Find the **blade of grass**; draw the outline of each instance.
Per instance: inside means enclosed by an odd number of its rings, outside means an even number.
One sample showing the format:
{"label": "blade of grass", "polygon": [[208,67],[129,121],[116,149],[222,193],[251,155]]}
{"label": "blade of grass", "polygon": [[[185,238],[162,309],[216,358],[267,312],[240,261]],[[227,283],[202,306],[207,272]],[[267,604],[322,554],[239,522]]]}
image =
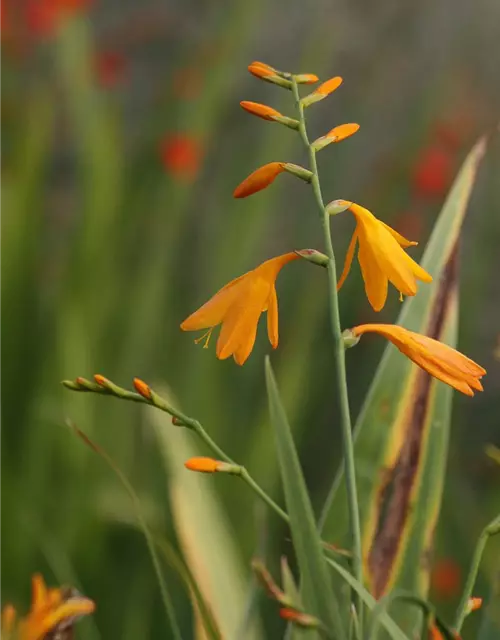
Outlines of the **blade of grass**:
{"label": "blade of grass", "polygon": [[290,520],[291,533],[304,587],[303,591],[304,607],[307,612],[317,616],[330,631],[338,638],[344,637],[339,608],[327,567],[312,507],[289,425],[281,401],[269,358],[267,356],[265,364],[265,371],[271,421],[274,430],[276,445],[287,507]]}

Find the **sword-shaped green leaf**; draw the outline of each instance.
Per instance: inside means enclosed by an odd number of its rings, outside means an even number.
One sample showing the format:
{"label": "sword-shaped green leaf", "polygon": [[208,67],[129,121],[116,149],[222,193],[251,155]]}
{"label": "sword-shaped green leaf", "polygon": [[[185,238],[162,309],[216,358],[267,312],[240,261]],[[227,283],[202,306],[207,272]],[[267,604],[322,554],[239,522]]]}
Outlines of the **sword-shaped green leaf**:
{"label": "sword-shaped green leaf", "polygon": [[[405,357],[393,345],[388,345],[375,375],[355,428],[355,451],[360,509],[363,534],[363,559],[365,576],[368,588],[377,599],[397,587],[425,597],[428,588],[429,576],[428,556],[440,507],[446,459],[453,389],[431,377]],[[405,302],[397,322],[406,328],[432,337],[454,346],[457,332],[458,262],[457,255],[460,232],[479,162],[484,153],[485,142],[481,139],[468,155],[444,205],[427,246],[421,264],[434,278],[432,285],[422,285],[416,295]],[[347,514],[344,478],[341,470],[334,483],[322,519],[324,539],[340,544],[346,533]],[[399,616],[394,616],[404,630],[413,631],[415,615]]]}
{"label": "sword-shaped green leaf", "polygon": [[274,431],[282,482],[290,521],[291,534],[303,583],[303,600],[305,611],[318,617],[329,630],[339,639],[344,637],[341,626],[339,609],[332,585],[332,581],[323,552],[322,545],[297,452],[275,380],[269,358],[266,358],[265,372],[271,420]]}

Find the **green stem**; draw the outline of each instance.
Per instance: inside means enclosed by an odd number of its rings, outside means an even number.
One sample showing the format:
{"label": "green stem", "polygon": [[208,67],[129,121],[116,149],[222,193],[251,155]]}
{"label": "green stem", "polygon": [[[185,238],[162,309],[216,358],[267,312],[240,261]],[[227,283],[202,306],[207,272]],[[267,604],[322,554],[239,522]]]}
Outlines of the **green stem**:
{"label": "green stem", "polygon": [[483,554],[487,543],[490,537],[500,533],[500,514],[484,528],[479,538],[475,548],[471,564],[460,603],[457,610],[454,625],[455,632],[460,633],[464,621],[468,613],[468,603],[473,591]]}
{"label": "green stem", "polygon": [[248,472],[245,467],[241,467],[241,474],[240,476],[255,493],[272,509],[276,512],[279,517],[283,519],[287,523],[291,522],[290,521],[288,514],[275,503],[270,497],[255,481]]}
{"label": "green stem", "polygon": [[[300,98],[297,83],[293,79],[293,93],[299,113],[299,130],[303,141],[309,153],[310,169],[313,174],[311,182],[321,218],[326,252],[329,259],[327,270],[328,274],[330,318],[330,328],[333,340],[334,356],[336,371],[336,377],[340,409],[341,425],[350,526],[352,549],[352,562],[353,574],[359,582],[363,583],[362,568],[361,533],[356,484],[354,453],[345,364],[345,352],[342,337],[337,289],[336,265],[330,227],[330,217],[326,210],[322,195],[316,159],[316,153],[308,139],[304,112],[304,108],[300,102]],[[353,593],[353,601],[359,616],[359,626],[362,627],[362,618],[361,603],[357,595]]]}

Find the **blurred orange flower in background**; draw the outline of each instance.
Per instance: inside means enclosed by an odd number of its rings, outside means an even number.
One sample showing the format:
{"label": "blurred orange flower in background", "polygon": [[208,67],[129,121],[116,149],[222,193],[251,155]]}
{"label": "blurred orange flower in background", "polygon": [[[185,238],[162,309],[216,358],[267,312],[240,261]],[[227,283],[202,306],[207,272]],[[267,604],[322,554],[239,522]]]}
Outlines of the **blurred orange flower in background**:
{"label": "blurred orange flower in background", "polygon": [[10,638],[18,640],[43,640],[52,631],[55,637],[62,628],[69,630],[76,620],[82,616],[92,613],[95,609],[95,602],[79,594],[76,590],[64,588],[47,588],[41,574],[35,574],[32,579],[32,599],[31,608],[27,615],[17,620],[17,613],[13,606],[8,604],[3,608],[1,626],[2,638]]}
{"label": "blurred orange flower in background", "polygon": [[193,137],[186,134],[172,134],[163,138],[160,142],[160,154],[162,163],[167,172],[173,176],[190,181],[194,179],[198,173],[200,168],[203,153],[200,143]]}
{"label": "blurred orange flower in background", "polygon": [[432,144],[425,148],[417,158],[416,162],[413,168],[412,183],[417,194],[429,198],[436,198],[445,195],[448,190],[453,178],[454,168],[454,156],[444,147],[438,144]]}
{"label": "blurred orange flower in background", "polygon": [[98,83],[104,88],[112,88],[124,82],[126,75],[126,58],[120,53],[111,50],[107,51],[102,51],[97,54],[94,61],[94,68]]}

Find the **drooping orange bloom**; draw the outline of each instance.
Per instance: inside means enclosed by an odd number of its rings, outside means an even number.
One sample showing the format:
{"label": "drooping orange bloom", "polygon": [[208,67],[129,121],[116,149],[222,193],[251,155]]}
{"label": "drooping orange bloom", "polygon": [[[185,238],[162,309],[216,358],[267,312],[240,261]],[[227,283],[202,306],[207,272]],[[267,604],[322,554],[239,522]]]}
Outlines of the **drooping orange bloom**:
{"label": "drooping orange bloom", "polygon": [[358,337],[366,333],[373,332],[383,336],[394,344],[400,351],[428,373],[468,396],[473,396],[475,391],[483,391],[480,380],[486,373],[485,369],[473,361],[451,347],[434,339],[408,330],[400,326],[388,324],[366,324],[355,327],[351,330],[353,335]]}
{"label": "drooping orange bloom", "polygon": [[165,137],[160,143],[160,154],[162,162],[166,170],[173,176],[187,180],[191,180],[195,178],[199,170],[202,157],[202,150],[199,142],[194,138],[188,135],[175,134]]}
{"label": "drooping orange bloom", "polygon": [[266,120],[273,120],[276,116],[281,118],[282,114],[276,110],[266,105],[249,101],[241,101],[240,105],[243,109],[252,114],[262,118]]}
{"label": "drooping orange bloom", "polygon": [[35,574],[32,579],[32,601],[31,608],[27,615],[16,622],[17,613],[11,605],[6,605],[2,612],[2,637],[6,636],[15,638],[17,640],[42,640],[50,632],[56,633],[63,628],[70,627],[77,619],[94,611],[95,605],[93,601],[80,595],[75,590],[62,588],[52,589],[47,588],[41,575]]}
{"label": "drooping orange bloom", "polygon": [[181,323],[180,328],[185,331],[193,331],[208,329],[206,347],[214,326],[222,325],[216,348],[216,354],[219,359],[226,359],[232,355],[237,364],[243,365],[251,353],[255,342],[258,322],[261,314],[267,310],[267,325],[269,341],[274,349],[278,346],[278,305],[275,282],[280,270],[288,263],[301,257],[296,253],[290,252],[268,260],[253,270],[233,280],[222,288],[206,303]]}
{"label": "drooping orange bloom", "polygon": [[285,162],[271,162],[257,169],[238,185],[232,194],[236,198],[243,198],[251,195],[269,186],[276,178],[279,174],[285,171]]}
{"label": "drooping orange bloom", "polygon": [[[347,253],[343,272],[338,282],[337,289],[341,288],[350,270],[357,242],[359,241],[358,257],[365,286],[366,294],[371,305],[375,311],[380,311],[386,303],[389,281],[405,296],[414,296],[417,291],[417,279],[427,283],[432,282],[432,277],[413,260],[409,257],[403,249],[417,244],[406,239],[389,226],[378,219],[368,210],[354,203],[349,203],[349,208],[356,218],[356,228],[351,240]],[[347,201],[339,201],[339,204],[347,204]]]}

